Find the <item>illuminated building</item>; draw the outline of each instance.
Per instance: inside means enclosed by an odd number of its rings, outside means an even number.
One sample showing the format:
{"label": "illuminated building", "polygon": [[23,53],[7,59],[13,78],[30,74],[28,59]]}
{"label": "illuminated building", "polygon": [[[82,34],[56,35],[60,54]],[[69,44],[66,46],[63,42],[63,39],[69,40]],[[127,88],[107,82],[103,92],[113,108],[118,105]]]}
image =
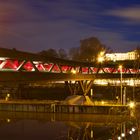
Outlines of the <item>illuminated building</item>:
{"label": "illuminated building", "polygon": [[107,53],[105,56],[106,60],[117,61],[123,60],[121,61],[126,60],[136,60],[138,58],[138,54],[137,50],[134,50],[134,51],[123,53]]}

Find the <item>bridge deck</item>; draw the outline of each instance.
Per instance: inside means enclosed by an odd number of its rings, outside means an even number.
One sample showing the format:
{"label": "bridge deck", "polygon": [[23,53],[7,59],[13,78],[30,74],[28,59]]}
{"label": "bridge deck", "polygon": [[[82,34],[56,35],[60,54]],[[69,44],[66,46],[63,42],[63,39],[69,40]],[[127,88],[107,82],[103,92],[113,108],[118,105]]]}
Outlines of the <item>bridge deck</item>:
{"label": "bridge deck", "polygon": [[[71,74],[65,73],[54,73],[38,72],[14,72],[6,71],[8,72],[2,71],[0,73],[0,82],[9,81],[9,82],[12,81],[16,81],[14,82],[19,81],[20,82],[24,81],[22,82],[29,81],[35,81],[33,82],[38,81],[63,81],[76,80],[74,81],[83,80],[88,80],[103,79],[107,79],[114,78],[118,79],[120,78],[120,74],[73,74],[69,73]],[[136,76],[131,74],[130,74],[127,74],[123,75],[123,78],[132,78],[132,76]]]}
{"label": "bridge deck", "polygon": [[[133,62],[124,62],[123,64],[123,68],[118,68],[118,63],[116,62],[105,62],[101,64],[102,63],[92,62],[81,62],[69,60],[66,60],[58,58],[54,58],[46,57],[36,54],[18,51],[16,50],[12,50],[1,48],[0,51],[0,82],[7,81],[58,81],[79,80],[88,80],[101,79],[116,78],[120,78],[120,74],[123,74],[123,78],[131,78],[135,77],[139,78],[140,71],[139,67],[137,68],[130,68],[134,66]],[[73,71],[76,74],[72,74]]]}

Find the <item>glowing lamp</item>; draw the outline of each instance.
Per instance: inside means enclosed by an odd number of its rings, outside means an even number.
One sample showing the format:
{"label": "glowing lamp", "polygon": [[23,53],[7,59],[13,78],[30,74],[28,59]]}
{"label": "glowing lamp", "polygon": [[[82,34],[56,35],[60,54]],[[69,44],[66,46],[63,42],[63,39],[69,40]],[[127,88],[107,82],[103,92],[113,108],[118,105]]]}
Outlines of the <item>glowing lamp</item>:
{"label": "glowing lamp", "polygon": [[134,102],[130,102],[129,105],[130,108],[135,108],[135,103]]}

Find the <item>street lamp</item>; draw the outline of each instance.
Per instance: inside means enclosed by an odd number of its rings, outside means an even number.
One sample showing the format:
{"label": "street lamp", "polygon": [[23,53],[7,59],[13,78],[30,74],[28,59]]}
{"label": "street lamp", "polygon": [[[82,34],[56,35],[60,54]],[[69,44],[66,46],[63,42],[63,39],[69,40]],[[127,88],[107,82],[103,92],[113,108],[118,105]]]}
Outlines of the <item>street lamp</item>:
{"label": "street lamp", "polygon": [[135,108],[135,103],[131,101],[129,104],[129,106],[131,109]]}
{"label": "street lamp", "polygon": [[105,60],[104,57],[104,53],[106,52],[102,51],[101,51],[98,56],[97,59],[98,62],[101,63]]}
{"label": "street lamp", "polygon": [[98,62],[101,63],[105,60],[104,59],[103,57],[98,57]]}
{"label": "street lamp", "polygon": [[119,66],[120,72],[120,84],[121,88],[120,86],[121,90],[121,94],[120,101],[121,99],[121,104],[123,104],[122,95],[122,65]]}

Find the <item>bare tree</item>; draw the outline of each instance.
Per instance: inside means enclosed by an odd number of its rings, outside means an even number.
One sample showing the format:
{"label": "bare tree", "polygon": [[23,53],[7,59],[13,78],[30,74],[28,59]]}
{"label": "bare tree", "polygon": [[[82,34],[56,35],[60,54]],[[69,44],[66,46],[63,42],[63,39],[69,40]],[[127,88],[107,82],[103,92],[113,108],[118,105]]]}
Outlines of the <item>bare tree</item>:
{"label": "bare tree", "polygon": [[59,56],[56,50],[52,49],[47,49],[49,50],[44,50],[38,53],[39,54],[46,57],[59,57]]}
{"label": "bare tree", "polygon": [[74,47],[69,50],[69,55],[72,60],[79,60],[80,58],[80,51],[79,47]]}
{"label": "bare tree", "polygon": [[59,58],[65,59],[69,59],[68,58],[66,51],[64,49],[60,48],[58,51]]}

